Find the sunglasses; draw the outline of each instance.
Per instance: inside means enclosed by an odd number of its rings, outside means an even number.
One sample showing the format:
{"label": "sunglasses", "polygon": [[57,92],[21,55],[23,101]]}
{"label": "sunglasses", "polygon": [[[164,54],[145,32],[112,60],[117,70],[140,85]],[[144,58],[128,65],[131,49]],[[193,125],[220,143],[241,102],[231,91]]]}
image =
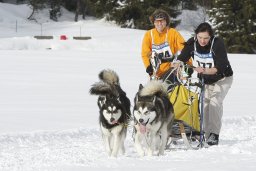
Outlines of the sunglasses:
{"label": "sunglasses", "polygon": [[154,20],[163,19],[167,20],[166,19],[166,15],[162,13],[161,13],[159,14],[158,14],[154,16]]}

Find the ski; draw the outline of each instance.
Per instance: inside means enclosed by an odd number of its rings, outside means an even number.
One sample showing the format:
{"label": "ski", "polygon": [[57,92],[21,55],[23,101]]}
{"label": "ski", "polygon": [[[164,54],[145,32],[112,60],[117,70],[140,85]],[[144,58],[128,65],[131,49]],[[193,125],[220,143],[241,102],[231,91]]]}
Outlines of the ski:
{"label": "ski", "polygon": [[187,148],[188,149],[198,150],[200,147],[199,146],[195,147],[192,146],[187,137],[183,123],[179,123],[181,137],[183,140],[183,141]]}

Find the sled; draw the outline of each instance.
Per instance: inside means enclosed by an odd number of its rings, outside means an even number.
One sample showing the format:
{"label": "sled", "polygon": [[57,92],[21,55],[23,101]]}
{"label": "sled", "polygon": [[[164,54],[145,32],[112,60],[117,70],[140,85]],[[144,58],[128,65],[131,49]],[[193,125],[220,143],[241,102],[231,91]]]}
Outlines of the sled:
{"label": "sled", "polygon": [[200,141],[200,129],[201,131],[200,124],[200,114],[199,109],[200,101],[199,103],[200,96],[201,86],[200,88],[197,84],[195,85],[191,85],[177,84],[169,93],[169,97],[170,101],[173,105],[175,117],[174,123],[172,127],[172,133],[171,137],[173,141],[177,141],[178,139],[182,139],[187,148],[192,149],[191,145],[192,141]]}
{"label": "sled", "polygon": [[[200,106],[202,109],[202,104],[200,98],[202,94],[203,88],[203,84],[200,80],[196,78],[192,78],[186,71],[188,67],[192,68],[193,67],[180,63],[178,67],[174,68],[168,73],[166,75],[163,79],[164,83],[168,84],[168,93],[170,101],[173,105],[175,118],[174,123],[171,129],[172,135],[170,136],[171,140],[168,144],[167,148],[174,144],[175,146],[180,139],[187,149],[199,149],[199,147],[203,147],[203,135],[201,118],[202,116],[200,113]],[[157,79],[156,74],[159,67],[159,60],[153,59],[155,60],[150,59],[154,70],[152,79]]]}

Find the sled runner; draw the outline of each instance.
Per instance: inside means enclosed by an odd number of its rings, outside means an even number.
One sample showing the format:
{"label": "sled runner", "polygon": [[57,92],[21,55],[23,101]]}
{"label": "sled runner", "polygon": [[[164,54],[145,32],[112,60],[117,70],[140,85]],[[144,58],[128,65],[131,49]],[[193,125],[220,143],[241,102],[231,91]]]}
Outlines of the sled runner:
{"label": "sled runner", "polygon": [[[177,140],[182,140],[185,145],[187,149],[197,149],[203,146],[203,137],[202,124],[201,120],[202,114],[200,108],[203,104],[200,100],[200,96],[202,95],[203,87],[203,83],[196,78],[192,78],[190,73],[186,71],[193,68],[192,67],[179,62],[178,67],[174,68],[169,72],[162,78],[164,82],[168,85],[169,99],[172,104],[174,109],[175,119],[174,123],[171,129],[172,129],[171,142],[166,145],[170,147],[171,144],[176,144]],[[160,64],[160,60],[153,59],[151,62],[154,71],[152,79],[156,79],[156,73]]]}

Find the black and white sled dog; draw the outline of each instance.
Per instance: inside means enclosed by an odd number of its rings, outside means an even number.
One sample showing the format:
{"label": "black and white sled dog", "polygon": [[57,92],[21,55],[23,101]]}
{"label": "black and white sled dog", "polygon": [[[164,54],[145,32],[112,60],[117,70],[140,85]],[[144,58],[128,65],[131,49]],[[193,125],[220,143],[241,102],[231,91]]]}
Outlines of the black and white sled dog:
{"label": "black and white sled dog", "polygon": [[137,152],[140,156],[149,155],[147,156],[158,155],[163,155],[168,139],[171,134],[171,128],[174,120],[173,107],[169,100],[167,92],[167,87],[162,81],[158,80],[151,80],[144,88],[141,84],[134,100],[134,108],[133,110],[135,127],[135,147]]}
{"label": "black and white sled dog", "polygon": [[103,139],[106,150],[109,156],[113,157],[117,157],[118,153],[124,154],[125,151],[124,146],[124,141],[126,137],[127,131],[128,120],[129,120],[131,114],[130,109],[130,101],[126,95],[126,93],[121,89],[118,76],[115,71],[109,70],[104,70],[99,73],[100,82],[93,84],[90,90],[90,94],[94,95],[98,95],[98,106],[100,110],[99,112],[100,114],[99,121]]}

